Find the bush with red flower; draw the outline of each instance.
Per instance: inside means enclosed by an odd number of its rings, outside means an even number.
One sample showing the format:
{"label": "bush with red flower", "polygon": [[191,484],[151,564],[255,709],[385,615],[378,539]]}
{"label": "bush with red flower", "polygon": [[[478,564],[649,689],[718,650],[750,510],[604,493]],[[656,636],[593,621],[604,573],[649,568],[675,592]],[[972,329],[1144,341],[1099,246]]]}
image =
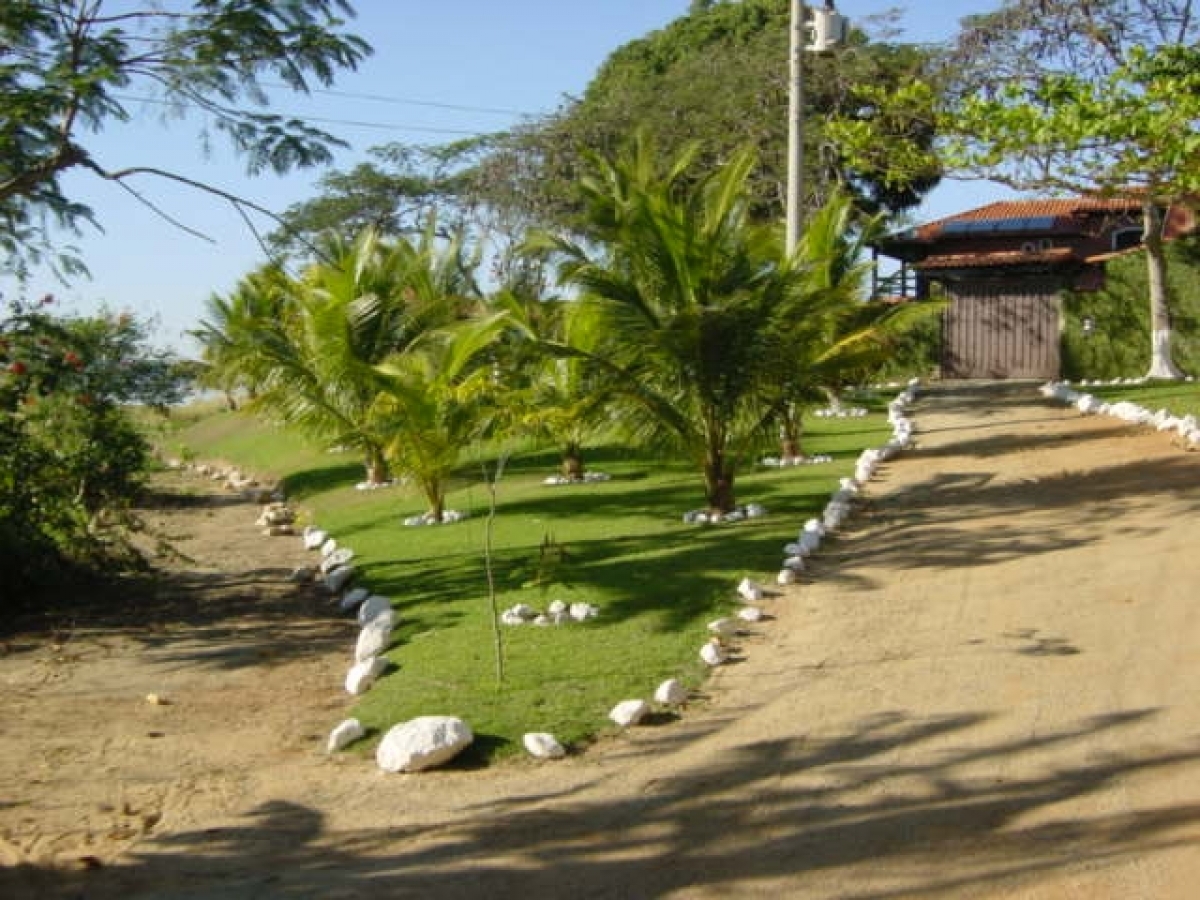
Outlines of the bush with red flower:
{"label": "bush with red flower", "polygon": [[51,297],[34,303],[14,303],[0,322],[0,560],[7,585],[27,590],[68,569],[138,562],[127,540],[128,506],[142,486],[149,460],[149,447],[129,415],[130,403],[165,407],[180,400],[186,387],[173,356],[149,347],[147,325],[131,316],[104,313],[90,317],[54,315]]}

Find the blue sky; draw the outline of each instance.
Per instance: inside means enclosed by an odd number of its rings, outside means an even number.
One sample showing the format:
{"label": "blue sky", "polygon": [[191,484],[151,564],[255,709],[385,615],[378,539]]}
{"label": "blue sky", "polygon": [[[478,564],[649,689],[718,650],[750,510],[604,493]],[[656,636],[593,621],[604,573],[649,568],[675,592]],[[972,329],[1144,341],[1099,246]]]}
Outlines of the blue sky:
{"label": "blue sky", "polygon": [[[334,162],[343,169],[362,159],[367,148],[389,142],[438,143],[475,133],[494,131],[555,108],[565,96],[581,93],[600,64],[616,48],[685,14],[689,0],[595,0],[589,3],[512,0],[502,3],[479,0],[357,0],[353,29],[374,45],[375,53],[357,71],[339,77],[334,94],[280,95],[276,110],[335,121],[324,126],[351,144]],[[68,194],[93,206],[105,231],[77,241],[93,277],[64,287],[44,277],[29,287],[36,296],[52,290],[68,311],[89,312],[102,305],[156,319],[160,343],[191,350],[182,334],[197,322],[209,294],[227,292],[243,274],[264,261],[260,249],[240,218],[220,201],[152,178],[136,184],[158,207],[215,239],[210,244],[175,228],[114,186],[72,174],[65,182]],[[89,144],[96,158],[109,167],[154,165],[220,186],[276,211],[312,195],[318,172],[247,178],[240,163],[218,142],[206,151],[198,135],[201,122],[160,122],[161,108],[133,103],[136,121],[97,135]],[[955,32],[959,17],[995,8],[1000,0],[959,0],[948,14],[945,4],[916,4],[900,13],[901,39],[922,42],[944,41]],[[981,204],[1002,195],[998,189],[982,184],[947,182],[926,201],[917,218],[928,219]],[[837,8],[857,25],[869,26],[869,18],[896,7],[880,0],[840,0]],[[13,285],[0,280],[0,293],[13,292]]]}

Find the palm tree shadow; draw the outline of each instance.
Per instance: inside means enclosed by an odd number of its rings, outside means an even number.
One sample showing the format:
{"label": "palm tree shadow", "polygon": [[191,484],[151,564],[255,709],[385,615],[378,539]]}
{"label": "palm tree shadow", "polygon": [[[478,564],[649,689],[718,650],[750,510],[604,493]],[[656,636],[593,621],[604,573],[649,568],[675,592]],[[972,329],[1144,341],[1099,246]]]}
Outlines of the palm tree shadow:
{"label": "palm tree shadow", "polygon": [[[866,900],[903,896],[939,897],[983,890],[1009,894],[1040,879],[1152,859],[1156,854],[1194,845],[1200,801],[1183,797],[1170,804],[1113,811],[1103,802],[1083,806],[1092,812],[1067,816],[1058,814],[1137,776],[1164,775],[1200,765],[1195,746],[1097,754],[1076,750],[1121,745],[1121,731],[1151,723],[1157,711],[1133,710],[1081,721],[1032,738],[1016,731],[996,737],[997,717],[980,711],[916,719],[900,712],[867,716],[846,732],[749,743],[631,791],[530,793],[482,806],[448,808],[444,821],[432,829],[398,820],[344,831],[330,831],[317,809],[276,801],[254,808],[237,825],[151,837],[118,864],[83,872],[26,864],[0,870],[0,893],[7,897],[87,896],[96,900],[142,896],[356,896],[360,893],[438,898],[558,896],[567,884],[573,895],[661,897],[737,884],[785,885],[791,896],[830,895]],[[1050,770],[1031,762],[1049,749],[1079,761]]]}

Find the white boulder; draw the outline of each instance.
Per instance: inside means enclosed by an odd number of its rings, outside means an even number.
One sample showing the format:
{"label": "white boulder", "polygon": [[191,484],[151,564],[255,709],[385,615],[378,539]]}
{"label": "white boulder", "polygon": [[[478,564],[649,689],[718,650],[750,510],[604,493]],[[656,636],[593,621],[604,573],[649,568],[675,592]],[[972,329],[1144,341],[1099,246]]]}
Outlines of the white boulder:
{"label": "white boulder", "polygon": [[737,613],[737,618],[744,622],[754,623],[759,622],[763,619],[763,612],[761,608],[754,606],[747,605],[739,609]]}
{"label": "white boulder", "polygon": [[382,617],[377,616],[362,627],[356,643],[355,658],[357,662],[362,662],[380,654],[384,651],[390,642],[393,624]]}
{"label": "white boulder", "polygon": [[321,561],[320,566],[322,572],[326,573],[340,566],[348,564],[354,557],[354,552],[351,548],[345,547],[339,547],[332,552],[324,556]]}
{"label": "white boulder", "polygon": [[388,662],[385,657],[373,656],[355,664],[348,672],[344,683],[345,691],[354,696],[359,696],[369,688],[387,668]]}
{"label": "white boulder", "polygon": [[546,733],[528,733],[523,736],[523,743],[527,751],[534,757],[540,759],[555,759],[562,758],[566,753],[565,749],[553,735]]}
{"label": "white boulder", "polygon": [[330,733],[327,744],[327,753],[333,753],[341,750],[350,744],[364,736],[365,730],[359,720],[351,718],[338,724]]}
{"label": "white boulder", "polygon": [[385,735],[376,751],[376,760],[379,768],[386,772],[416,772],[435,767],[450,761],[473,742],[474,736],[468,724],[455,716],[422,716],[394,726]]}
{"label": "white boulder", "polygon": [[342,611],[348,612],[357,608],[369,597],[369,590],[364,587],[356,587],[346,592],[339,602],[339,606]]}
{"label": "white boulder", "polygon": [[738,628],[738,621],[732,618],[724,617],[708,623],[707,628],[710,633],[719,637],[731,637],[737,634]]}
{"label": "white boulder", "polygon": [[357,620],[360,625],[366,625],[381,614],[392,610],[390,599],[380,595],[372,594],[364,599],[357,611]]}
{"label": "white boulder", "polygon": [[682,682],[676,679],[668,679],[660,684],[654,693],[654,700],[659,704],[672,707],[682,705],[688,699],[688,691]]}
{"label": "white boulder", "polygon": [[737,590],[740,596],[748,602],[757,602],[763,598],[763,590],[759,585],[749,578],[744,578],[739,584]]}
{"label": "white boulder", "polygon": [[618,725],[622,727],[630,727],[638,724],[650,710],[650,706],[646,701],[638,699],[623,701],[617,704],[609,713],[609,718]]}
{"label": "white boulder", "polygon": [[330,592],[335,594],[339,593],[348,585],[355,575],[355,568],[351,565],[344,565],[333,569],[326,573],[324,579],[325,586]]}
{"label": "white boulder", "polygon": [[798,574],[793,568],[788,567],[780,570],[776,578],[776,583],[781,586],[785,586],[793,584],[798,581]]}
{"label": "white boulder", "polygon": [[599,613],[599,609],[590,604],[578,602],[570,604],[568,611],[570,618],[575,621],[580,622],[595,618]]}
{"label": "white boulder", "polygon": [[323,530],[307,526],[303,533],[303,545],[306,550],[317,550],[328,538],[328,534]]}
{"label": "white boulder", "polygon": [[337,549],[338,545],[337,541],[333,537],[329,537],[320,545],[319,549],[322,557],[327,556],[332,553]]}
{"label": "white boulder", "polygon": [[708,665],[714,667],[720,665],[726,661],[726,655],[724,649],[718,641],[714,639],[703,645],[699,652],[701,660]]}

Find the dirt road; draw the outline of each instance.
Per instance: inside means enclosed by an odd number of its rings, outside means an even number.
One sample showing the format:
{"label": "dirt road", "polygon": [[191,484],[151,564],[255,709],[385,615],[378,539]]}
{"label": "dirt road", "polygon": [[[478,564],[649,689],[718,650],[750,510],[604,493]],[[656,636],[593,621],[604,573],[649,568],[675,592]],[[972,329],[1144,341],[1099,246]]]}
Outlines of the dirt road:
{"label": "dirt road", "polygon": [[[180,685],[164,688],[237,707],[242,686],[264,680],[257,708],[266,724],[210,738],[219,747],[141,757],[187,728],[187,702],[155,708],[142,699],[154,678],[114,692],[102,666],[140,646],[150,668],[190,679],[208,644],[200,633],[185,648],[135,635],[80,637],[80,659],[57,664],[44,648],[11,647],[1,659],[0,856],[0,896],[166,897],[679,898],[1186,898],[1200,885],[1200,704],[1194,682],[1200,666],[1200,461],[1165,436],[1042,401],[1030,385],[934,387],[915,407],[919,448],[885,467],[851,529],[821,550],[811,580],[769,601],[772,617],[745,639],[741,661],[716,672],[705,705],[667,727],[638,729],[601,749],[551,765],[520,763],[489,771],[383,777],[356,759],[325,760],[310,738],[332,718],[347,636],[319,617],[279,625],[309,631],[311,651],[281,655],[274,638],[253,644],[270,656],[263,667],[242,656],[205,662],[226,680],[228,696]],[[78,722],[60,717],[63,693],[76,696]],[[79,750],[79,724],[95,729]]]}

